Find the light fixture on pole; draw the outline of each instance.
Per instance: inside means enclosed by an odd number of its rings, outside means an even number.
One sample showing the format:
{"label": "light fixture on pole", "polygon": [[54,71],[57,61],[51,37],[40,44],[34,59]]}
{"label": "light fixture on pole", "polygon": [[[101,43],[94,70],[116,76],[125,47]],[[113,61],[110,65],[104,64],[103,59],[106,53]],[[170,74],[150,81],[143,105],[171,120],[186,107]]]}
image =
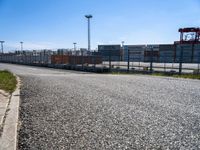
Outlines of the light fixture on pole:
{"label": "light fixture on pole", "polygon": [[88,51],[92,50],[91,49],[90,40],[90,19],[94,16],[90,15],[85,15],[86,19],[87,17],[88,23]]}
{"label": "light fixture on pole", "polygon": [[1,45],[1,53],[3,54],[4,53],[3,48],[3,43],[6,41],[0,41]]}

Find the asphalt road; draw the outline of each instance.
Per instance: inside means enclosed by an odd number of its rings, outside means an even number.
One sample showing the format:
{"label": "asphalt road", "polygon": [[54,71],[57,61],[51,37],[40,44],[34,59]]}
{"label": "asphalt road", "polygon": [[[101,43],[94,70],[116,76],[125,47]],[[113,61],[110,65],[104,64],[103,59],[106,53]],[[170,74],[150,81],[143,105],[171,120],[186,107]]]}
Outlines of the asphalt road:
{"label": "asphalt road", "polygon": [[22,81],[21,97],[20,116],[21,125],[19,132],[19,149],[46,149],[50,150],[63,149],[101,149],[174,149],[200,149],[200,81],[196,80],[134,75],[108,75],[84,73],[71,71],[49,69],[16,65],[12,65],[0,64],[0,69],[8,69],[19,75]]}

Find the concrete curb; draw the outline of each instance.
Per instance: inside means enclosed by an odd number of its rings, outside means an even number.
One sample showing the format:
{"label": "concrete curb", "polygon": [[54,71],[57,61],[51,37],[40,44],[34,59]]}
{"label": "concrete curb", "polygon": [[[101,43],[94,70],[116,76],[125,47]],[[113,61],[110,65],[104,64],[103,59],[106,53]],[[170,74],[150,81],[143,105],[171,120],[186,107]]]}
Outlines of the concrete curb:
{"label": "concrete curb", "polygon": [[17,77],[17,81],[18,81],[16,90],[12,93],[9,105],[7,111],[4,125],[3,130],[2,136],[0,138],[0,150],[16,150],[17,148],[17,134],[18,120],[19,112],[20,94],[20,81],[19,77]]}
{"label": "concrete curb", "polygon": [[8,93],[2,90],[0,90],[0,93],[2,100],[0,100],[0,137],[1,137],[3,129],[4,121],[5,123],[6,113],[7,109],[10,101],[11,95]]}

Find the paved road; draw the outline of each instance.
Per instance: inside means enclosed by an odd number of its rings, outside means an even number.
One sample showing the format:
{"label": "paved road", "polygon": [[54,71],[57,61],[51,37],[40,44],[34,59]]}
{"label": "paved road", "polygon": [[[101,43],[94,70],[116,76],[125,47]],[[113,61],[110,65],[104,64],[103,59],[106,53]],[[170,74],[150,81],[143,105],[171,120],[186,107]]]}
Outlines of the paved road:
{"label": "paved road", "polygon": [[21,122],[21,127],[19,133],[19,149],[77,149],[171,149],[200,149],[200,81],[195,80],[133,75],[103,75],[51,69],[0,64],[1,69],[5,68],[9,69],[19,75],[22,81],[20,118]]}

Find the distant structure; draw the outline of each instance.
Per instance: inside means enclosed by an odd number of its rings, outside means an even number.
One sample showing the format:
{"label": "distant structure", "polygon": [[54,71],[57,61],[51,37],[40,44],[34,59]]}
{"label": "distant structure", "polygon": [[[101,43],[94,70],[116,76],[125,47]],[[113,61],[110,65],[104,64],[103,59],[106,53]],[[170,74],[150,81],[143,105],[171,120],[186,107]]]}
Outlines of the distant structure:
{"label": "distant structure", "polygon": [[1,53],[4,53],[3,48],[3,43],[6,41],[0,41],[1,45]]}
{"label": "distant structure", "polygon": [[190,27],[192,28],[181,28],[179,29],[180,35],[180,44],[199,44],[200,42],[200,28]]}
{"label": "distant structure", "polygon": [[122,42],[122,47],[124,47],[124,43],[126,42],[122,41],[121,44]]}
{"label": "distant structure", "polygon": [[23,42],[20,42],[21,46],[21,51],[23,51]]}
{"label": "distant structure", "polygon": [[86,19],[87,17],[88,23],[88,51],[92,50],[91,49],[90,40],[90,19],[94,16],[90,15],[85,15]]}
{"label": "distant structure", "polygon": [[177,59],[174,61],[178,62],[183,61],[181,62],[186,62],[191,63],[198,62],[199,64],[200,58],[200,28],[198,27],[189,27],[187,28],[181,28],[178,30],[180,33],[180,40],[174,42],[175,52],[175,56],[173,56]]}
{"label": "distant structure", "polygon": [[75,42],[73,43],[74,47],[74,51],[76,51],[76,44],[78,43]]}
{"label": "distant structure", "polygon": [[[121,43],[121,47],[120,49],[120,45],[98,45],[98,51],[103,58],[103,61],[120,61],[118,60],[126,61],[131,60],[129,61],[138,62],[151,62],[151,60],[154,62],[169,63],[173,63],[173,62],[177,63],[181,62],[188,63],[200,63],[200,28],[188,27],[190,28],[181,28],[177,31],[180,32],[180,37],[179,41],[175,41],[174,43],[168,44],[153,44],[143,45],[145,44],[137,45],[124,45],[124,44],[123,40]],[[120,59],[120,57],[122,58],[124,59]]]}
{"label": "distant structure", "polygon": [[122,56],[121,49],[121,45],[98,45],[98,51],[103,58],[103,61],[120,61],[121,59],[121,54]]}
{"label": "distant structure", "polygon": [[[28,59],[34,56],[34,60],[28,60],[35,63],[40,62],[50,62],[50,55],[60,55],[91,56],[101,56],[103,61],[109,61],[109,62],[113,61],[120,62],[118,61],[133,62],[138,62],[139,65],[141,61],[143,62],[172,63],[198,63],[200,67],[200,28],[198,27],[181,28],[177,30],[180,34],[180,40],[178,37],[178,40],[168,44],[148,44],[130,45],[124,44],[125,42],[121,40],[121,44],[98,45],[98,51],[91,50],[90,39],[90,20],[92,17],[92,15],[85,15],[88,21],[88,48],[80,48],[76,47],[76,42],[73,43],[74,48],[68,49],[57,49],[57,51],[46,50],[38,51],[29,51],[23,50],[23,42],[20,42],[21,46],[21,50],[14,53],[20,56],[18,62],[27,61],[23,60],[27,55]],[[3,53],[3,45],[4,41],[0,41],[1,47],[0,53]],[[109,65],[111,69],[111,62]]]}
{"label": "distant structure", "polygon": [[65,54],[70,55],[72,54],[72,50],[63,48],[59,49],[57,49],[57,54],[60,55],[67,55]]}

